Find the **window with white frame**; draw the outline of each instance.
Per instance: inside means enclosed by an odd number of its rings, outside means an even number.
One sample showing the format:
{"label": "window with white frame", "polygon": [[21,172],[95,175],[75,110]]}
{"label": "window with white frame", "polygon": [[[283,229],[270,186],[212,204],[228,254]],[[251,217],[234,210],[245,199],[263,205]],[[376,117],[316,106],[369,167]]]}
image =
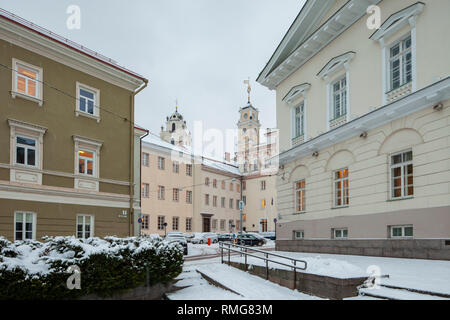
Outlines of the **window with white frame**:
{"label": "window with white frame", "polygon": [[217,219],[213,219],[212,222],[212,228],[213,230],[217,230]]}
{"label": "window with white frame", "polygon": [[32,167],[37,167],[37,159],[38,161],[37,154],[37,139],[32,138],[20,135],[16,135],[16,141],[15,164],[17,164]]}
{"label": "window with white frame", "polygon": [[13,90],[12,94],[14,98],[18,94],[24,97],[29,97],[38,100],[42,100],[42,84],[41,86],[43,69],[21,61],[13,59]]}
{"label": "window with white frame", "polygon": [[174,202],[178,202],[179,200],[179,190],[178,188],[174,188],[173,191],[173,200]]}
{"label": "window with white frame", "polygon": [[99,90],[77,82],[76,84],[77,96],[77,115],[86,115],[91,116],[98,117],[99,113],[99,100],[100,92]]}
{"label": "window with white frame", "polygon": [[158,157],[158,169],[163,170],[165,169],[165,158],[161,157]]}
{"label": "window with white frame", "polygon": [[334,239],[344,239],[348,238],[348,229],[344,228],[342,229],[333,229],[333,233]]}
{"label": "window with white frame", "polygon": [[332,92],[332,104],[331,117],[331,121],[341,118],[347,114],[347,79],[345,75],[336,81],[331,84]]}
{"label": "window with white frame", "polygon": [[142,165],[148,167],[149,165],[149,154],[147,153],[142,153]]}
{"label": "window with white frame", "polygon": [[220,222],[220,229],[221,231],[225,230],[226,219],[225,221],[225,219],[221,219]]}
{"label": "window with white frame", "polygon": [[266,201],[267,200],[263,199],[261,201],[261,209],[266,209]]}
{"label": "window with white frame", "polygon": [[234,200],[230,198],[229,201],[229,208],[232,209],[233,209],[233,206]]}
{"label": "window with white frame", "polygon": [[399,199],[411,197],[414,195],[414,191],[413,164],[413,158],[412,151],[407,151],[391,155],[390,159],[391,187],[391,199]]}
{"label": "window with white frame", "polygon": [[176,231],[179,230],[179,217],[173,217],[172,226],[172,230]]}
{"label": "window with white frame", "polygon": [[412,49],[411,34],[399,41],[390,47],[389,70],[390,90],[394,90],[403,86],[408,83],[412,82]]}
{"label": "window with white frame", "polygon": [[306,201],[305,197],[306,181],[304,180],[300,180],[302,181],[297,181],[295,184],[295,208],[296,212],[302,212],[306,211]]}
{"label": "window with white frame", "polygon": [[158,230],[164,230],[165,218],[165,216],[158,216],[157,224],[158,228]]}
{"label": "window with white frame", "polygon": [[210,201],[209,202],[210,197],[209,194],[205,194],[205,205],[209,205]]}
{"label": "window with white frame", "polygon": [[165,200],[165,187],[163,186],[158,186],[158,200]]}
{"label": "window with white frame", "polygon": [[78,151],[78,174],[90,176],[94,176],[95,174],[95,154],[93,151],[81,149],[79,150]]}
{"label": "window with white frame", "polygon": [[177,173],[178,175],[179,171],[179,162],[175,161],[173,163],[173,173]]}
{"label": "window with white frame", "polygon": [[149,198],[149,184],[145,183],[142,183],[142,195],[141,193],[142,198]]}
{"label": "window with white frame", "polygon": [[186,164],[186,175],[188,176],[192,176],[192,165],[190,164]]}
{"label": "window with white frame", "polygon": [[240,200],[238,199],[234,200],[236,201],[236,209],[239,210],[239,206]]}
{"label": "window with white frame", "polygon": [[217,188],[217,179],[213,179],[213,188]]}
{"label": "window with white frame", "polygon": [[221,200],[221,207],[224,208],[225,208],[225,197],[222,197]]}
{"label": "window with white frame", "polygon": [[266,181],[264,180],[262,181],[261,182],[261,190],[266,190]]}
{"label": "window with white frame", "polygon": [[192,218],[186,218],[186,230],[187,232],[192,231]]}
{"label": "window with white frame", "polygon": [[77,215],[77,238],[86,239],[93,237],[94,233],[94,217],[91,215]]}
{"label": "window with white frame", "polygon": [[302,103],[294,108],[294,137],[292,138],[297,138],[303,136],[304,134],[304,124],[305,119],[304,108],[304,102],[302,102]]}
{"label": "window with white frame", "polygon": [[15,212],[14,231],[15,241],[28,240],[35,240],[36,218],[36,214],[29,212]]}
{"label": "window with white frame", "polygon": [[390,228],[391,232],[390,234],[391,238],[412,238],[413,236],[413,226],[411,225],[408,225],[404,226],[391,226]]}
{"label": "window with white frame", "polygon": [[334,206],[338,207],[349,206],[349,172],[348,167],[334,172]]}
{"label": "window with white frame", "polygon": [[192,191],[186,191],[186,203],[191,204],[192,204]]}
{"label": "window with white frame", "polygon": [[149,228],[149,215],[145,214],[142,215],[142,219],[141,228],[144,230],[148,230]]}
{"label": "window with white frame", "polygon": [[304,231],[302,230],[297,230],[299,231],[294,231],[294,239],[298,240],[299,239],[304,239]]}
{"label": "window with white frame", "polygon": [[217,201],[218,197],[214,195],[213,198],[213,207],[217,207]]}

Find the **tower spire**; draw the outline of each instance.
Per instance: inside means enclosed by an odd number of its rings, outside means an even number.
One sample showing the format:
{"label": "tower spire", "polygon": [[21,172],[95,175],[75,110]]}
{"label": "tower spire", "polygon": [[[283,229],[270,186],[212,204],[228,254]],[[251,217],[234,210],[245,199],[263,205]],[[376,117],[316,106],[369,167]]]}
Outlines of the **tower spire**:
{"label": "tower spire", "polygon": [[176,106],[176,113],[178,110],[178,100],[177,98],[175,102]]}
{"label": "tower spire", "polygon": [[250,97],[251,91],[250,78],[249,76],[248,80],[244,80],[244,84],[248,85],[247,86],[248,98],[248,104],[252,103],[249,101],[251,101]]}

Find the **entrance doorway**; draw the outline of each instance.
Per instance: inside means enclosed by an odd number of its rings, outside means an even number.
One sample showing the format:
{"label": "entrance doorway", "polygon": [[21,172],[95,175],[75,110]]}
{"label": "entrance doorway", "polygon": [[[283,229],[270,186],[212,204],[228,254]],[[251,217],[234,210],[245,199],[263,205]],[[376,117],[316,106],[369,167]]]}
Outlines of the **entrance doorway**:
{"label": "entrance doorway", "polygon": [[203,232],[211,232],[211,217],[209,216],[203,216],[203,221],[202,226],[203,224],[202,231]]}
{"label": "entrance doorway", "polygon": [[267,232],[268,228],[268,220],[266,219],[260,219],[260,232]]}

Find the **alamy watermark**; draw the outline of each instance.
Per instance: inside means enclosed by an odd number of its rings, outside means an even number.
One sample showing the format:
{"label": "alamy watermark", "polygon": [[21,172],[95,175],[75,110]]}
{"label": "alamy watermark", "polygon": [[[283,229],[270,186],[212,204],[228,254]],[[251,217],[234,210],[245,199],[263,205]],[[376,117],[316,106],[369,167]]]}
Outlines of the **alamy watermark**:
{"label": "alamy watermark", "polygon": [[66,282],[67,287],[69,290],[73,290],[75,289],[80,290],[81,288],[81,271],[79,267],[75,265],[71,266],[69,266],[67,270],[67,273],[71,273],[73,274],[69,276]]}
{"label": "alamy watermark", "polygon": [[69,16],[66,21],[66,25],[69,30],[74,30],[74,29],[78,30],[81,29],[81,10],[79,6],[77,5],[69,5],[66,10],[66,13],[70,15]]}

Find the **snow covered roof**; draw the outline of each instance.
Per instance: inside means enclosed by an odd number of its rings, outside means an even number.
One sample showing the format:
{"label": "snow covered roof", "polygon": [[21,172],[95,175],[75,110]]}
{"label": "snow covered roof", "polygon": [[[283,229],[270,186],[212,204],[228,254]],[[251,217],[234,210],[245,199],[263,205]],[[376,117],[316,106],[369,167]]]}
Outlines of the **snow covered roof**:
{"label": "snow covered roof", "polygon": [[39,26],[6,10],[0,8],[0,17],[15,24],[25,28],[44,37],[52,40],[66,47],[73,49],[73,50],[90,57],[107,65],[121,71],[126,73],[145,82],[147,79],[139,74],[119,65],[116,61],[90,49],[83,46],[75,42],[61,36],[49,30]]}
{"label": "snow covered roof", "polygon": [[225,163],[225,162],[207,158],[203,158],[202,164],[207,167],[218,170],[223,171],[240,176],[241,175],[240,171],[238,167],[231,163]]}

